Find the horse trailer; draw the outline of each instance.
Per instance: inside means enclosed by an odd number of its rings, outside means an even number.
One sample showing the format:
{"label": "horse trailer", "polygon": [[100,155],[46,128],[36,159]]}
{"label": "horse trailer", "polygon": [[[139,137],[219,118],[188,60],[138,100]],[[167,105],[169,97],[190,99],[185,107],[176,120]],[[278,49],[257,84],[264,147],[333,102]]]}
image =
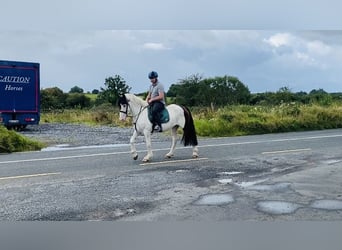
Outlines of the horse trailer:
{"label": "horse trailer", "polygon": [[40,63],[11,61],[0,60],[0,124],[2,124],[8,128],[22,129],[31,124],[39,124],[40,118]]}

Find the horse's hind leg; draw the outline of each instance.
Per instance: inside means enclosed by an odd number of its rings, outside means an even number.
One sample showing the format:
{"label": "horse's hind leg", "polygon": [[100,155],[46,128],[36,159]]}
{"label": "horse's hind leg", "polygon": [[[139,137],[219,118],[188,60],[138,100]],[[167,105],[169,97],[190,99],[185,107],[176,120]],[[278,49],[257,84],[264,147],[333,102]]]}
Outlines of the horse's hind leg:
{"label": "horse's hind leg", "polygon": [[135,141],[137,136],[137,132],[138,131],[134,130],[133,134],[130,140],[131,152],[132,156],[134,160],[137,160],[138,156],[135,145]]}
{"label": "horse's hind leg", "polygon": [[193,146],[193,151],[192,158],[198,158],[199,157],[198,148],[197,146]]}
{"label": "horse's hind leg", "polygon": [[170,150],[165,156],[165,158],[170,158],[174,155],[175,147],[176,149],[177,136],[177,132],[178,126],[176,126],[171,129],[172,142]]}

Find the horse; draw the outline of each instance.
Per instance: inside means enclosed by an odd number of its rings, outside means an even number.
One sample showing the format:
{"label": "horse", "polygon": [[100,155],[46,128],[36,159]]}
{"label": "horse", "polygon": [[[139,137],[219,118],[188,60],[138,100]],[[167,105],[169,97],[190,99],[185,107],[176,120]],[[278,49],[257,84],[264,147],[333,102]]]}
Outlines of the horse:
{"label": "horse", "polygon": [[[134,160],[137,160],[138,156],[135,144],[136,139],[138,135],[144,135],[147,149],[147,155],[143,158],[142,162],[148,162],[152,160],[153,154],[151,144],[152,123],[150,121],[148,117],[148,108],[149,104],[147,102],[133,94],[127,93],[120,96],[118,100],[119,110],[120,108],[119,117],[123,122],[129,115],[132,116],[134,132],[130,139],[131,154]],[[187,107],[174,104],[166,105],[166,108],[169,114],[169,121],[162,124],[163,131],[171,130],[172,141],[170,151],[165,156],[165,158],[170,158],[174,156],[177,139],[177,131],[180,126],[183,130],[183,135],[181,141],[185,147],[189,145],[193,146],[192,158],[199,158],[198,149],[198,142],[195,128],[192,115],[190,111]]]}

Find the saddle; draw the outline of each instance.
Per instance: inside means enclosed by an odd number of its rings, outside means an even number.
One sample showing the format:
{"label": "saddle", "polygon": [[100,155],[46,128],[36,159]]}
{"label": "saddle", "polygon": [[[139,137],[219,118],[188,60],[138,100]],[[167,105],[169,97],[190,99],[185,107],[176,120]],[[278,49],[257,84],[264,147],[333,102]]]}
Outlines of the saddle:
{"label": "saddle", "polygon": [[[164,109],[158,114],[160,119],[161,123],[167,123],[169,120],[169,113],[166,107],[164,107]],[[151,123],[155,122],[153,121],[152,110],[150,106],[148,106],[148,117]]]}

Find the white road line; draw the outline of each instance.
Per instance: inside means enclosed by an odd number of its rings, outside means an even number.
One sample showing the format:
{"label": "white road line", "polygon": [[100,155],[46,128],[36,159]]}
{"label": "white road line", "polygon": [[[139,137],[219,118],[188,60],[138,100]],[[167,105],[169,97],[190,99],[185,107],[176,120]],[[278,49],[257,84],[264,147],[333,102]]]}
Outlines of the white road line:
{"label": "white road line", "polygon": [[305,148],[303,149],[296,149],[288,150],[276,151],[262,152],[262,154],[274,154],[289,153],[300,152],[305,151],[309,151],[312,149],[310,148]]}
{"label": "white road line", "polygon": [[16,176],[0,177],[0,180],[4,180],[17,179],[25,178],[40,177],[44,176],[57,175],[62,174],[59,172],[55,172],[57,173],[48,173],[36,174],[26,175]]}
{"label": "white road line", "polygon": [[23,162],[27,162],[46,161],[54,160],[69,159],[78,158],[89,157],[102,156],[111,155],[126,154],[130,152],[114,152],[112,153],[102,153],[83,155],[78,155],[59,157],[42,158],[30,159],[20,160],[6,161],[0,162],[0,164],[19,163]]}
{"label": "white road line", "polygon": [[254,141],[240,142],[230,143],[206,145],[200,145],[197,147],[214,147],[229,146],[240,145],[253,144],[257,144],[273,142],[281,142],[292,141],[309,140],[320,139],[329,138],[342,137],[342,133],[341,135],[337,135],[321,136],[303,137],[294,138],[280,139],[266,140],[258,141]]}
{"label": "white road line", "polygon": [[[255,141],[237,142],[233,143],[213,144],[199,145],[198,147],[200,148],[213,147],[232,146],[237,145],[258,144],[274,142],[298,141],[303,140],[313,140],[318,139],[331,138],[342,137],[342,134],[336,134],[334,135],[320,136],[300,137],[296,138],[278,139],[269,140]],[[28,162],[45,161],[56,160],[67,159],[71,159],[87,157],[91,157],[104,156],[111,155],[130,154],[130,151],[126,151],[124,152],[101,153],[93,154],[81,155],[77,155],[47,158],[29,159],[22,160],[4,161],[0,161],[0,164],[6,164],[15,163]],[[155,149],[152,151],[162,151],[169,150],[169,148],[164,148],[160,149]],[[146,150],[141,150],[137,152],[146,152]],[[211,140],[215,140],[217,139],[213,139]]]}
{"label": "white road line", "polygon": [[208,158],[195,158],[193,159],[177,160],[171,160],[156,162],[152,162],[139,164],[140,166],[151,165],[156,165],[172,163],[186,162],[197,161],[204,160],[208,160]]}

